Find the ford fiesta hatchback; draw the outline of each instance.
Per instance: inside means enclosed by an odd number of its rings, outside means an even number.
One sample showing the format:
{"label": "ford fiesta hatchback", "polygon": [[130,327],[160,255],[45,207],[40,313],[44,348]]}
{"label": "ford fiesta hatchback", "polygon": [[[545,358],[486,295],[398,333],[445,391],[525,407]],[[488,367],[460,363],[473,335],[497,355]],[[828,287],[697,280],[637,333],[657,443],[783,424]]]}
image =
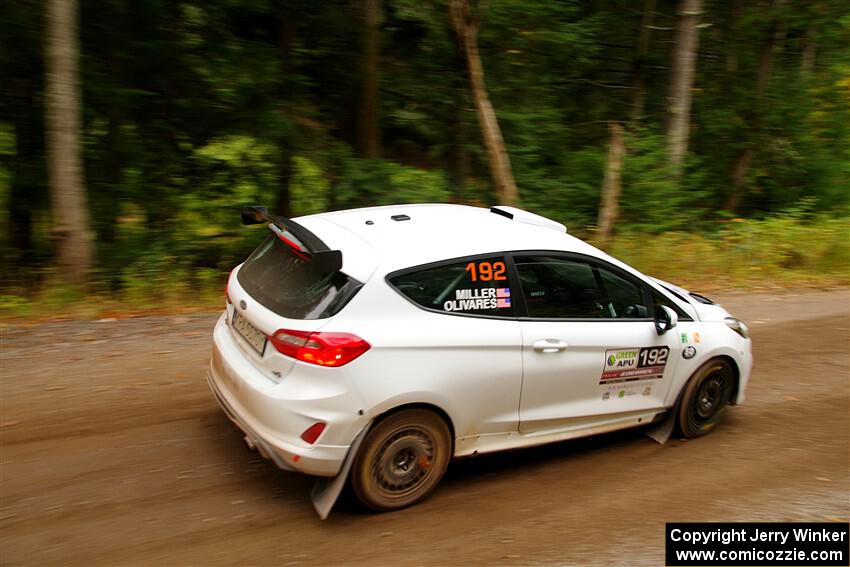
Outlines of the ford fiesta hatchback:
{"label": "ford fiesta hatchback", "polygon": [[243,224],[267,224],[267,237],[229,277],[226,310],[216,324],[208,381],[225,414],[244,432],[246,443],[283,469],[334,479],[336,495],[347,480],[358,500],[373,510],[392,510],[418,502],[436,487],[452,458],[531,446],[657,422],[677,427],[682,436],[695,437],[710,432],[727,406],[742,402],[753,360],[746,325],[706,298],[649,277],[567,233],[563,224],[511,207],[478,208],[453,205],[403,205],[324,213],[291,220],[274,216],[261,207],[242,209]]}

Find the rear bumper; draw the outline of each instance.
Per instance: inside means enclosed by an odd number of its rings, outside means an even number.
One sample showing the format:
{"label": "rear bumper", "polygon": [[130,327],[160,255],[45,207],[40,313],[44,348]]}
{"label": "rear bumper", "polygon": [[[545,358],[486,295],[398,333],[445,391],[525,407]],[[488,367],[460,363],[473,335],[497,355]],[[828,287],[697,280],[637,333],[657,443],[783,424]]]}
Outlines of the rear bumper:
{"label": "rear bumper", "polygon": [[207,376],[209,385],[219,405],[222,409],[227,417],[240,429],[245,436],[246,443],[252,448],[256,448],[263,457],[272,460],[280,468],[284,470],[300,472],[289,463],[292,459],[292,455],[284,451],[276,450],[253,431],[250,428],[246,423],[241,420],[225,399],[223,395],[218,389],[215,381],[212,377],[212,373],[209,371]]}
{"label": "rear bumper", "polygon": [[[273,461],[279,468],[317,476],[334,476],[339,472],[350,446],[349,431],[359,432],[356,410],[349,415],[341,414],[337,408],[348,396],[339,394],[309,399],[292,397],[293,390],[304,393],[297,383],[299,379],[291,374],[279,383],[274,383],[260,373],[241,353],[222,317],[215,327],[212,354],[207,377],[212,392],[228,418],[244,433],[249,444],[255,446],[263,456]],[[300,434],[318,420],[328,424],[320,439],[345,440],[346,444],[320,444],[310,445],[300,439]],[[350,407],[359,407],[352,403]]]}

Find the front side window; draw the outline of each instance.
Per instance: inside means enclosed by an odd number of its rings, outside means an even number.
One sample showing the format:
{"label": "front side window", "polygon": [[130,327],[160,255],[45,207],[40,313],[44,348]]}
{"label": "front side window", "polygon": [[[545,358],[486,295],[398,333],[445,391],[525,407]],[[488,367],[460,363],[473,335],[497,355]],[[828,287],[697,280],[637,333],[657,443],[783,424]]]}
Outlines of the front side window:
{"label": "front side window", "polygon": [[389,283],[410,300],[424,308],[449,313],[510,317],[515,316],[511,290],[504,258],[500,256],[493,256],[461,261],[405,272],[388,277]]}
{"label": "front side window", "polygon": [[514,257],[522,286],[529,317],[537,318],[578,319],[642,319],[650,316],[641,287],[619,275],[597,264],[578,259],[570,259],[541,255],[530,255]]}

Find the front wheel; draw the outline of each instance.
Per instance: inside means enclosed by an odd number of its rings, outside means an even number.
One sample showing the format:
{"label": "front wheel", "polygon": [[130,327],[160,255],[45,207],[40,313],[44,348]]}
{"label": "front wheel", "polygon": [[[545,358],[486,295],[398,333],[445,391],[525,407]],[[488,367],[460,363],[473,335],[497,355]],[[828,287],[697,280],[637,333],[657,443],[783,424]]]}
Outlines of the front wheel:
{"label": "front wheel", "polygon": [[356,456],[352,467],[351,482],[353,493],[362,504],[376,511],[387,511],[402,508],[421,501],[431,492],[441,479],[448,465],[452,444],[449,428],[442,418],[431,411],[420,409],[412,409],[393,414],[376,425],[368,434]]}
{"label": "front wheel", "polygon": [[715,427],[720,420],[721,415],[731,399],[734,382],[734,374],[730,363],[721,359],[714,359],[701,366],[687,384],[681,401],[678,416],[678,423],[679,429],[683,436],[687,438],[699,437],[708,433]]}

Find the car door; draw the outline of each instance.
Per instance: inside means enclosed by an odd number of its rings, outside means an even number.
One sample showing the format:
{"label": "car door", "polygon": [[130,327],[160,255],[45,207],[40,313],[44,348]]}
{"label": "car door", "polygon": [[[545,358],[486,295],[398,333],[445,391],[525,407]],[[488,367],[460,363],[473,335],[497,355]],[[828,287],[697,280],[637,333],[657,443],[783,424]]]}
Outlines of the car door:
{"label": "car door", "polygon": [[429,400],[442,407],[452,416],[459,451],[463,450],[463,439],[483,435],[517,432],[522,377],[521,336],[512,299],[512,290],[504,256],[499,254],[486,254],[448,260],[401,270],[387,275],[387,282],[423,312],[409,315],[404,311],[404,319],[392,325],[392,320],[383,319],[382,330],[369,335],[374,347],[384,351],[375,375],[393,374],[392,385],[380,382],[380,393],[395,389],[405,392],[429,392]]}
{"label": "car door", "polygon": [[527,433],[568,427],[572,424],[593,425],[595,415],[602,422],[613,415],[662,407],[674,373],[680,346],[673,331],[658,336],[653,322],[649,289],[636,277],[600,260],[582,255],[554,253],[518,253],[512,255],[513,271],[521,286],[519,304],[522,339],[523,380],[520,407],[520,432]]}

